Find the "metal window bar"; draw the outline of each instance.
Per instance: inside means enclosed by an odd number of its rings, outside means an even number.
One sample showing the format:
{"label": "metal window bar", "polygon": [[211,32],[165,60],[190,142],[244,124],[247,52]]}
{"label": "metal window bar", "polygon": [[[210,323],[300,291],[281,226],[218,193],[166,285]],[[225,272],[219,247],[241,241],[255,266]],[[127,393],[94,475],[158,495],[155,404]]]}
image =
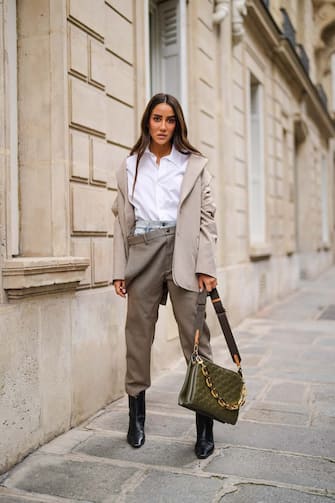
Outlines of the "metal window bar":
{"label": "metal window bar", "polygon": [[284,35],[289,41],[294,49],[295,49],[296,45],[296,32],[289,16],[287,12],[284,8],[279,9],[281,10],[283,18],[282,30]]}
{"label": "metal window bar", "polygon": [[308,56],[304,47],[302,44],[297,44],[296,46],[297,52],[299,56],[301,62],[307,74],[308,73],[309,74],[310,65]]}
{"label": "metal window bar", "polygon": [[320,98],[326,110],[327,108],[328,110],[328,99],[324,89],[322,85],[323,84],[317,84],[316,87],[317,90]]}

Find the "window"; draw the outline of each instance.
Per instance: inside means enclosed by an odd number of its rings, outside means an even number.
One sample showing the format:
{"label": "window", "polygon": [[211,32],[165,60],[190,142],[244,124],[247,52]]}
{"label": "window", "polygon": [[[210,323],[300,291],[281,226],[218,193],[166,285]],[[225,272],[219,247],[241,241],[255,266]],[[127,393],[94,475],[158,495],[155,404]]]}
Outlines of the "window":
{"label": "window", "polygon": [[8,84],[9,122],[9,139],[10,161],[10,171],[9,180],[10,188],[9,192],[10,196],[9,206],[10,223],[9,221],[11,238],[9,244],[9,254],[13,256],[19,254],[19,227],[18,182],[18,128],[17,124],[18,120],[17,97],[17,36],[16,13],[16,0],[9,0],[8,5],[7,36],[8,64]]}
{"label": "window", "polygon": [[263,91],[262,86],[258,80],[250,73],[249,84],[249,223],[250,243],[253,245],[265,242],[265,191],[264,168],[264,144],[263,121]]}
{"label": "window", "polygon": [[179,99],[185,108],[186,82],[186,9],[185,0],[167,0],[163,1],[155,0],[149,0],[149,32],[150,54],[150,94],[152,95],[158,92],[165,92],[173,95]]}
{"label": "window", "polygon": [[322,176],[321,185],[321,189],[322,193],[321,194],[322,216],[322,241],[324,245],[329,244],[329,232],[328,209],[328,169],[326,157],[322,157],[321,172],[321,178]]}

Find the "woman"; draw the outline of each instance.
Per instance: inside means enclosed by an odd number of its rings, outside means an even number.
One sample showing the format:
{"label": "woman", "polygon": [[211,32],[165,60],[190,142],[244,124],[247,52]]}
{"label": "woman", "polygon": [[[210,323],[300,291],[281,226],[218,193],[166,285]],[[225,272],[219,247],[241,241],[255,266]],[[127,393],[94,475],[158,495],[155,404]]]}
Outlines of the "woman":
{"label": "woman", "polygon": [[[187,130],[181,106],[173,96],[161,93],[152,97],[144,112],[141,123],[141,135],[117,174],[118,193],[112,209],[115,215],[113,284],[117,295],[128,298],[126,326],[127,369],[126,376],[126,390],[129,396],[129,416],[128,443],[134,447],[141,447],[145,440],[144,426],[145,418],[145,391],[150,385],[150,355],[158,314],[159,304],[164,304],[169,293],[184,355],[188,362],[193,350],[194,330],[198,292],[204,289],[209,291],[216,286],[216,271],[214,255],[214,248],[216,241],[215,208],[211,193],[210,176],[205,167],[207,160],[187,140]],[[196,414],[197,440],[194,451],[199,458],[207,458],[214,450],[213,421],[207,417]],[[206,322],[198,351],[204,356],[211,359],[210,335]]]}

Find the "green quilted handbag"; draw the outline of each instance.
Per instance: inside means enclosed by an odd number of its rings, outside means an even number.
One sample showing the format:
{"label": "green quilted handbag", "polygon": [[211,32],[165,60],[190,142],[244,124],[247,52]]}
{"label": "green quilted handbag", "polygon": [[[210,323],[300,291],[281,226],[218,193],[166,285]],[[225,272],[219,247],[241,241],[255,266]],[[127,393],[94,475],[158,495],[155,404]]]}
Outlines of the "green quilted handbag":
{"label": "green quilted handbag", "polygon": [[232,357],[238,368],[237,372],[221,367],[213,362],[199,355],[198,351],[200,335],[203,323],[206,299],[201,293],[199,296],[194,347],[193,353],[189,362],[184,383],[179,395],[178,401],[179,405],[195,411],[224,423],[236,424],[238,417],[240,407],[245,403],[246,395],[246,388],[244,382],[240,363],[241,359],[222,304],[216,289],[209,292]]}

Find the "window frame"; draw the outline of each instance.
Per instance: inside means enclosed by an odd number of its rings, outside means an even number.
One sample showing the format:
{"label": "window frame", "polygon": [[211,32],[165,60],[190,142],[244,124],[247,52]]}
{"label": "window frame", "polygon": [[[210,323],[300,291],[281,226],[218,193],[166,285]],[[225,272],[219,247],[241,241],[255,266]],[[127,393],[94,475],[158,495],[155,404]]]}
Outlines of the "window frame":
{"label": "window frame", "polygon": [[[159,22],[158,13],[154,14],[158,5],[170,0],[146,0],[145,16],[146,18],[146,36],[147,40],[146,47],[146,88],[147,100],[159,90],[164,90],[164,85],[157,85],[161,82],[162,76],[162,64],[161,66],[162,54],[160,56],[158,51],[154,53],[152,46],[152,38],[159,46]],[[177,33],[179,49],[179,60],[178,64],[179,70],[179,91],[180,95],[176,96],[182,106],[186,118],[188,114],[187,87],[188,89],[187,72],[187,16],[187,0],[175,0],[177,5]],[[158,16],[154,19],[155,27],[150,22],[151,16]],[[150,36],[154,31],[154,37]]]}
{"label": "window frame", "polygon": [[[266,209],[265,186],[265,156],[264,133],[264,88],[263,84],[251,70],[248,70],[247,87],[247,113],[248,135],[248,199],[249,233],[249,243],[251,247],[266,244]],[[258,111],[256,115],[258,116],[258,152],[254,153],[255,143],[253,136],[252,89],[251,88],[257,86],[257,101]],[[258,179],[257,184],[258,188],[254,188],[256,176]],[[255,200],[258,202],[257,206],[253,205]],[[258,159],[257,163],[255,159],[255,153]]]}

